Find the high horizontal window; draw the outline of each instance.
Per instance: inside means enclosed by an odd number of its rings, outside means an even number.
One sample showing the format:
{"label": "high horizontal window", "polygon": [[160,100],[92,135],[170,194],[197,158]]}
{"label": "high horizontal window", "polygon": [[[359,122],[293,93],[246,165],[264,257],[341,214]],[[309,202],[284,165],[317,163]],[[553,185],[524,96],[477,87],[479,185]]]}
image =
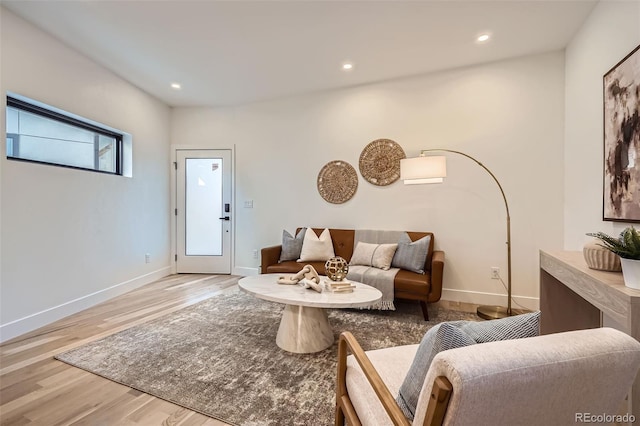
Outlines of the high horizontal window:
{"label": "high horizontal window", "polygon": [[66,114],[54,108],[48,109],[36,103],[32,103],[7,95],[6,122],[6,154],[8,158],[89,170],[120,175],[123,174],[123,135],[89,121],[84,121],[71,114]]}

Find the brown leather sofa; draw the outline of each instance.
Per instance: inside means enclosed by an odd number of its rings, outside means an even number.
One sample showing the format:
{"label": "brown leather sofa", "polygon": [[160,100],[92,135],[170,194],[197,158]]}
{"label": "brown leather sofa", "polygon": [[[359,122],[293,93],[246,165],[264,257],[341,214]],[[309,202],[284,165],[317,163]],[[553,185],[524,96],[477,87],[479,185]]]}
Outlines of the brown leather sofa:
{"label": "brown leather sofa", "polygon": [[[431,236],[429,247],[425,263],[425,274],[420,274],[410,271],[401,269],[394,278],[394,299],[416,300],[420,302],[424,318],[427,322],[428,316],[427,303],[437,302],[441,298],[444,260],[444,251],[433,251],[434,243],[434,234],[429,232],[407,232],[413,242],[428,235]],[[279,262],[282,245],[263,248],[261,252],[261,273],[295,273],[302,269],[306,263],[300,263],[292,261]],[[354,248],[354,242],[355,230],[339,229],[329,229],[332,239],[335,255],[350,261]],[[324,262],[309,262],[321,275],[325,275]],[[318,237],[323,230],[322,228],[313,228]]]}

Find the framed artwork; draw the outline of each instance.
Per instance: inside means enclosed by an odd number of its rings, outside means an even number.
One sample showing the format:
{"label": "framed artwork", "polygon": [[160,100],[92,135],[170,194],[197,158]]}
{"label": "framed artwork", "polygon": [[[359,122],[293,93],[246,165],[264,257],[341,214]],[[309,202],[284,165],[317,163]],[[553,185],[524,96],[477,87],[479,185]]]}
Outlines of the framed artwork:
{"label": "framed artwork", "polygon": [[603,76],[604,98],[604,166],[603,220],[608,221],[640,222],[640,46],[638,46]]}

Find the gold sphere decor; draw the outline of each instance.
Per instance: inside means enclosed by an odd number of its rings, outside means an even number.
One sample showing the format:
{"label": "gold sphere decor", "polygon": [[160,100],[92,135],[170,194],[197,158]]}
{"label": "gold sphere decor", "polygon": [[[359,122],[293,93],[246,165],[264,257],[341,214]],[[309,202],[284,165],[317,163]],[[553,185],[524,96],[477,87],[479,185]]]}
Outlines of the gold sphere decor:
{"label": "gold sphere decor", "polygon": [[326,275],[333,281],[342,281],[347,275],[349,268],[348,262],[344,258],[340,257],[333,257],[326,261],[325,265]]}

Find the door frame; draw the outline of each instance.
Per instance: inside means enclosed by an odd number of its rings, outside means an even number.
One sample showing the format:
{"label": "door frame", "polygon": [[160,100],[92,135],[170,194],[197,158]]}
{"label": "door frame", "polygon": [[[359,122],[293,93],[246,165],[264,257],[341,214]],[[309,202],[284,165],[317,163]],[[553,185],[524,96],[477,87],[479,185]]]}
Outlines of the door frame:
{"label": "door frame", "polygon": [[237,275],[235,263],[236,207],[236,169],[235,144],[217,144],[213,146],[191,145],[171,144],[170,147],[171,154],[170,163],[171,178],[170,179],[170,232],[171,256],[170,261],[172,274],[177,274],[177,262],[176,262],[178,237],[177,234],[177,217],[174,210],[180,207],[177,204],[177,171],[175,165],[177,162],[177,151],[182,150],[230,150],[232,167],[231,178],[231,204],[230,243],[231,275]]}

